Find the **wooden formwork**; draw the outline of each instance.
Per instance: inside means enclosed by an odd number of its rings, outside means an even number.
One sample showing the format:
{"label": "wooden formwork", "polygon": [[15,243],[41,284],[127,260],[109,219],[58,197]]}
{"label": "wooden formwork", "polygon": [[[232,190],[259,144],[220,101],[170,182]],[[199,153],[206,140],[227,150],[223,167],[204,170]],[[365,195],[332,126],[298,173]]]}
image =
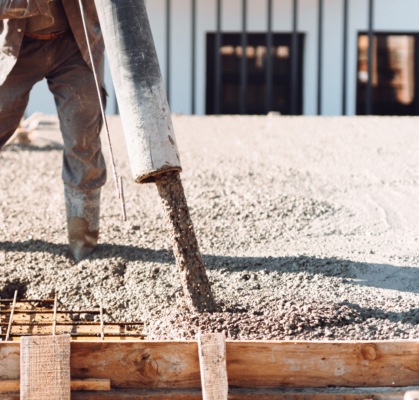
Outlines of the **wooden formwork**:
{"label": "wooden formwork", "polygon": [[[322,400],[402,399],[406,390],[419,384],[419,341],[394,341],[226,341],[227,370],[230,400]],[[102,399],[123,400],[193,400],[202,399],[198,343],[193,341],[95,341],[71,341],[70,367],[72,379],[110,379],[112,390],[107,392],[72,392],[72,399],[97,400]],[[20,376],[20,344],[16,342],[0,342],[0,380],[18,380]],[[0,394],[0,399],[18,400],[19,393]]]}

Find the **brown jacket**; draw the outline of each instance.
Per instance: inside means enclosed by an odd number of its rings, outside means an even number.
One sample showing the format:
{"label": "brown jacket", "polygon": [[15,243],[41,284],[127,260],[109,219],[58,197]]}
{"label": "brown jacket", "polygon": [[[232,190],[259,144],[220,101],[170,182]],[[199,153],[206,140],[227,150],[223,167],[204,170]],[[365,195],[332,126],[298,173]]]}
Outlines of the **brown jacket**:
{"label": "brown jacket", "polygon": [[[51,16],[49,9],[47,0],[0,0],[0,84],[3,83],[15,64],[19,53],[26,26],[27,18],[39,14]],[[93,0],[83,0],[83,4],[85,15],[89,39],[92,49],[95,67],[103,87],[104,85],[104,44],[95,5]],[[78,0],[62,0],[67,17],[74,36],[83,57],[90,68],[92,68],[88,52],[81,16]]]}

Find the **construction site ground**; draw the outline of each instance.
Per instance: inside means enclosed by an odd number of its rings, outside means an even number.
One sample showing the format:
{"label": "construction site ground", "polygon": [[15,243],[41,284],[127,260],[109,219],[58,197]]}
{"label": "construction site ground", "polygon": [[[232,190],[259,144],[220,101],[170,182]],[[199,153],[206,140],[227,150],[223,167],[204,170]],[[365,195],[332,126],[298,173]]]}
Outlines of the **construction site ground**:
{"label": "construction site ground", "polygon": [[74,262],[68,248],[61,172],[62,152],[57,118],[44,116],[34,143],[27,145],[11,144],[0,153],[0,294],[2,298],[11,298],[15,289],[19,289],[19,297],[50,298],[57,289],[60,303],[67,308],[80,309],[96,308],[101,300],[107,312],[105,319],[120,321],[144,321],[147,339],[192,339],[200,332],[224,331],[229,339],[349,339],[410,339],[419,337],[419,165],[418,118],[374,117],[255,117],[251,116],[199,117],[173,116],[184,171],[181,175],[204,260],[219,308],[215,314],[191,314],[184,308],[182,291],[155,184],[140,185],[133,183],[119,116],[109,118],[118,171],[124,178],[128,223],[122,222],[110,170],[102,195],[100,246],[88,259],[78,264]]}

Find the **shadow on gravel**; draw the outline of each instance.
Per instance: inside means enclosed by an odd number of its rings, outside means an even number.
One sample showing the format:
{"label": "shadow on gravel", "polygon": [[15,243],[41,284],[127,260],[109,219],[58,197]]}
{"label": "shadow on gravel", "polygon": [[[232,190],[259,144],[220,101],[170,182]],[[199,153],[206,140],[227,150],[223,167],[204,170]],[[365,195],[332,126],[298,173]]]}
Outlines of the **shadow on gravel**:
{"label": "shadow on gravel", "polygon": [[315,280],[318,275],[326,277],[336,277],[344,284],[348,284],[414,293],[419,293],[419,288],[415,283],[419,278],[419,268],[413,267],[403,267],[386,264],[378,264],[357,262],[346,259],[309,257],[305,256],[287,257],[226,257],[205,255],[203,259],[209,270],[219,270],[223,273],[231,273],[235,271],[242,271],[242,279],[252,279],[248,272],[259,272],[264,274],[281,275],[288,273],[301,275],[301,281]]}
{"label": "shadow on gravel", "polygon": [[[320,258],[303,256],[291,257],[236,257],[204,255],[203,258],[208,270],[217,270],[224,274],[240,273],[240,279],[246,281],[254,279],[251,273],[270,275],[274,280],[287,273],[300,275],[302,281],[316,280],[317,277],[335,277],[339,279],[340,283],[361,286],[395,290],[404,292],[419,293],[419,286],[415,284],[419,278],[419,268],[411,267],[400,267],[387,264],[377,264],[354,262],[349,260],[330,258]],[[156,250],[128,245],[100,244],[97,249],[89,258],[93,260],[119,257],[129,262],[135,261],[154,262],[174,264],[175,260],[171,250]],[[66,244],[57,244],[39,240],[30,240],[23,242],[0,242],[0,251],[9,252],[45,252],[58,256],[62,256],[74,262]],[[256,280],[255,286],[259,285]]]}
{"label": "shadow on gravel", "polygon": [[53,141],[45,140],[45,144],[40,145],[24,144],[13,144],[3,147],[1,151],[5,153],[6,152],[28,151],[29,152],[49,152],[55,150],[62,150],[63,146],[59,143]]}
{"label": "shadow on gravel", "polygon": [[24,298],[26,294],[27,288],[29,281],[15,277],[13,278],[6,278],[0,279],[0,297],[2,300],[7,299],[12,299],[16,290],[18,291],[18,298]]}
{"label": "shadow on gravel", "polygon": [[[108,244],[99,244],[95,252],[87,259],[105,259],[115,257],[120,257],[127,261],[152,261],[156,262],[167,263],[169,258],[174,260],[173,253],[164,249],[160,250],[149,249],[140,247]],[[9,242],[11,241],[0,242],[0,251],[11,252],[20,252],[29,253],[46,252],[58,256],[63,256],[70,260],[74,261],[71,255],[69,248],[67,244],[59,244],[48,242],[41,240],[29,240],[24,242]]]}

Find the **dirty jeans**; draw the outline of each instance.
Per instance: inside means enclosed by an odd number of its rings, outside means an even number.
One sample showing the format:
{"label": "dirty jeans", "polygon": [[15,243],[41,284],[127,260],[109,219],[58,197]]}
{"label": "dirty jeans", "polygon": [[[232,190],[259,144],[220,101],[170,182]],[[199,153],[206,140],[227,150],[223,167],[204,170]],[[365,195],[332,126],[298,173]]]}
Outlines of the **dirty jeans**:
{"label": "dirty jeans", "polygon": [[[83,59],[73,35],[63,38],[48,40],[40,40],[24,37],[21,49],[16,64],[0,89],[0,150],[16,130],[23,115],[29,99],[29,94],[34,84],[46,77],[50,91],[54,96],[59,118],[64,145],[62,178],[65,184],[72,188],[87,191],[97,189],[104,185],[106,178],[106,169],[99,137],[102,121],[93,74]],[[106,93],[102,90],[104,100]]]}

